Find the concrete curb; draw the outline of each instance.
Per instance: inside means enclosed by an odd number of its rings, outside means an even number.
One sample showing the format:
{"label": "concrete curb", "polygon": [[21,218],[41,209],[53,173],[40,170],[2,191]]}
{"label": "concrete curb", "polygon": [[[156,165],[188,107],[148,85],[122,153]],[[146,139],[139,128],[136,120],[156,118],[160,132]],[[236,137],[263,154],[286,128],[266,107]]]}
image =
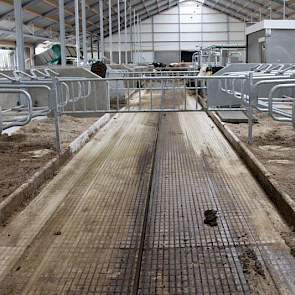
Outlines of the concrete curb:
{"label": "concrete curb", "polygon": [[39,190],[43,184],[54,177],[57,170],[61,168],[64,164],[72,158],[74,154],[78,152],[91,138],[98,130],[108,123],[111,118],[111,114],[106,114],[100,118],[91,126],[76,139],[72,142],[66,150],[62,152],[62,154],[56,157],[49,162],[32,176],[27,182],[23,184],[18,188],[3,201],[0,205],[0,224],[5,224],[11,215],[16,211],[23,206],[29,201],[33,199],[39,192]]}
{"label": "concrete curb", "polygon": [[295,201],[291,199],[291,197],[280,189],[278,183],[255,156],[248,148],[244,143],[240,141],[236,135],[223,123],[215,113],[211,112],[206,112],[223,134],[240,157],[244,162],[248,168],[267,194],[272,203],[275,205],[281,215],[287,223],[291,227],[295,228]]}
{"label": "concrete curb", "polygon": [[110,114],[106,114],[100,118],[91,126],[76,139],[71,143],[69,147],[72,153],[75,153],[81,149],[90,139],[90,138],[110,120],[111,116]]}

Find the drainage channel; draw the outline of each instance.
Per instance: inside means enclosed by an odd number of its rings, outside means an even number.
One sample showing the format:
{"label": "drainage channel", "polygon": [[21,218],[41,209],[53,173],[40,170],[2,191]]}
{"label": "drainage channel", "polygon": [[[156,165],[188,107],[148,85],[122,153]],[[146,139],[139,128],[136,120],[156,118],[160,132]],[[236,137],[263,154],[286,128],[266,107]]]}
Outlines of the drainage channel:
{"label": "drainage channel", "polygon": [[147,195],[145,207],[143,224],[141,234],[140,242],[139,247],[138,258],[136,266],[135,277],[133,291],[133,295],[139,294],[138,293],[138,292],[140,281],[140,276],[142,265],[143,254],[146,235],[148,224],[148,219],[149,213],[152,194],[152,185],[154,177],[154,174],[156,162],[156,156],[158,145],[159,133],[159,129],[161,124],[161,120],[162,116],[160,114],[159,117],[157,125],[157,130],[156,137],[153,154],[152,159],[152,164],[150,177],[149,182],[148,194]]}

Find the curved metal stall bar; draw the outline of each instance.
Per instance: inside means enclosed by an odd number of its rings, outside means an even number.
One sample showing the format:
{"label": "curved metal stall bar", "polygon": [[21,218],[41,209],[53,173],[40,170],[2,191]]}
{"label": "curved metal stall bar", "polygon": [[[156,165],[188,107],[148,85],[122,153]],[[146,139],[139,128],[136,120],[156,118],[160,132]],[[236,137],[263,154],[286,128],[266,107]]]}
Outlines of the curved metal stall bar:
{"label": "curved metal stall bar", "polygon": [[[259,111],[264,112],[268,112],[269,110],[268,102],[263,103],[261,102],[260,101],[258,95],[258,89],[263,85],[271,84],[276,83],[280,83],[280,84],[284,83],[288,83],[295,82],[295,81],[294,77],[293,79],[289,78],[290,79],[278,79],[268,80],[264,80],[257,82],[253,85],[253,88],[255,108]],[[278,109],[273,109],[272,107],[273,112],[279,115],[280,114],[282,114],[282,111]]]}
{"label": "curved metal stall bar", "polygon": [[[14,89],[12,88],[20,89],[27,88],[25,89],[36,88],[43,88],[47,90],[48,92],[48,108],[44,107],[45,108],[40,111],[34,111],[34,108],[32,108],[32,117],[34,118],[39,116],[46,115],[50,112],[50,100],[49,98],[52,88],[46,85],[38,85],[30,84],[26,83],[28,84],[0,84],[0,89],[1,91],[2,87],[8,89]],[[21,105],[20,108],[22,107]]]}
{"label": "curved metal stall bar", "polygon": [[1,117],[1,122],[0,129],[0,133],[2,133],[2,131],[12,127],[19,126],[23,126],[27,124],[31,121],[32,117],[32,102],[31,95],[26,91],[21,89],[17,89],[3,88],[5,89],[0,89],[0,93],[14,93],[23,94],[23,96],[27,102],[28,114],[26,119],[24,120],[17,120],[9,124],[7,124],[3,125],[3,123],[2,114]]}
{"label": "curved metal stall bar", "polygon": [[[5,82],[6,82],[6,80],[12,81],[15,82],[18,80],[16,78],[12,77],[0,72],[0,77],[2,77],[6,79]],[[0,81],[1,83],[1,79]]]}
{"label": "curved metal stall bar", "polygon": [[19,70],[15,70],[13,71],[13,75],[17,80],[17,81],[21,80],[22,77],[28,78],[32,80],[36,79],[35,78],[34,76],[27,73],[23,71]]}
{"label": "curved metal stall bar", "polygon": [[283,88],[293,88],[295,87],[295,83],[293,84],[279,84],[275,86],[270,90],[269,95],[269,105],[268,107],[270,116],[275,120],[277,121],[286,122],[292,122],[294,127],[295,127],[295,112],[294,114],[295,106],[295,98],[293,98],[292,114],[291,117],[287,117],[288,113],[284,114],[286,115],[284,117],[282,113],[281,116],[281,117],[276,116],[274,111],[273,110],[273,101],[275,92]]}

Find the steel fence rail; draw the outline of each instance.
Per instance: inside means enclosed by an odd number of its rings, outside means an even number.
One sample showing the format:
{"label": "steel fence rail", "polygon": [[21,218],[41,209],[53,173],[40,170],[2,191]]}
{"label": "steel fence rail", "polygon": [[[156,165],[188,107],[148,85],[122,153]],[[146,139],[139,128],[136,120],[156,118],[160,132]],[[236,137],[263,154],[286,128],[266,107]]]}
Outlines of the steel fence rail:
{"label": "steel fence rail", "polygon": [[[248,143],[253,143],[253,132],[254,110],[268,112],[274,120],[294,122],[295,112],[294,99],[290,97],[275,97],[274,94],[279,90],[295,87],[294,66],[270,65],[257,65],[254,70],[228,73],[219,75],[207,76],[200,76],[198,71],[128,72],[119,77],[98,78],[74,77],[63,77],[53,70],[49,69],[33,69],[28,73],[14,71],[12,76],[0,73],[0,92],[16,90],[26,93],[31,89],[38,88],[46,89],[48,96],[48,106],[43,109],[31,107],[30,120],[38,115],[46,115],[51,112],[54,118],[56,137],[56,149],[60,152],[62,148],[60,134],[59,120],[62,115],[95,115],[105,113],[181,112],[220,111],[244,111],[248,117]],[[240,106],[235,108],[224,106],[208,107],[202,108],[198,103],[195,93],[202,91],[206,93],[209,81],[218,81],[218,89],[227,96],[236,98]],[[98,88],[97,82],[101,82],[106,85],[103,96],[106,101],[105,107],[99,106],[98,93],[103,90]],[[272,86],[269,92],[266,96],[260,95],[259,89],[264,85]],[[26,111],[25,106],[19,106],[19,111]],[[188,93],[192,94],[191,98]]]}

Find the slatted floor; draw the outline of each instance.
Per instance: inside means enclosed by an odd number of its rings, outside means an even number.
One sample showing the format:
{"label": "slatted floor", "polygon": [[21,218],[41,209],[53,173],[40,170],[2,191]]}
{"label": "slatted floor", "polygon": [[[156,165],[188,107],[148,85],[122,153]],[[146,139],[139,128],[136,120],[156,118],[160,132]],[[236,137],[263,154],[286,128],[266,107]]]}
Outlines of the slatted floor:
{"label": "slatted floor", "polygon": [[[40,196],[7,226],[0,230],[0,294],[252,294],[295,294],[295,260],[279,234],[286,228],[268,202],[266,196],[205,113],[171,113],[166,114],[123,114],[102,130],[54,180],[41,192]],[[204,224],[204,211],[208,209],[218,209],[218,226],[212,227]]]}

